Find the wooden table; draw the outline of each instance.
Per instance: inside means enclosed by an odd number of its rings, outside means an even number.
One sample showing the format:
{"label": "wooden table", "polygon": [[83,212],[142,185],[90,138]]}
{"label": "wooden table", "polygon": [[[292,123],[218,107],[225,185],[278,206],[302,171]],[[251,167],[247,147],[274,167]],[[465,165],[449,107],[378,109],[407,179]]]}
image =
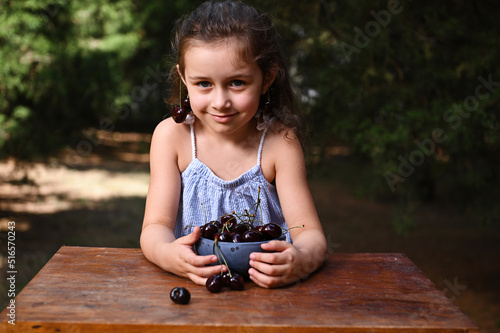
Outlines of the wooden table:
{"label": "wooden table", "polygon": [[[96,248],[86,247],[62,247],[15,299],[16,309],[15,327],[8,323],[7,308],[1,313],[0,332],[204,332],[391,332],[478,332],[478,328],[403,254],[393,253],[374,254],[362,253],[332,253],[321,269],[306,280],[285,288],[265,290],[248,281],[243,292],[226,289],[219,294],[211,294],[204,287],[165,272],[146,260],[139,249]],[[177,286],[187,287],[191,293],[191,302],[187,305],[174,304],[169,298],[170,289]]]}

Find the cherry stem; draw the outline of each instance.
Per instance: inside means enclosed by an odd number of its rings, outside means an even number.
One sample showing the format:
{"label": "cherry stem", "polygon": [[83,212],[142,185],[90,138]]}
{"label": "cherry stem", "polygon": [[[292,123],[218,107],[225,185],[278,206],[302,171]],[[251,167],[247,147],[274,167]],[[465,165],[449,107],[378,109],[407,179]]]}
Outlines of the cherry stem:
{"label": "cherry stem", "polygon": [[[218,247],[218,244],[216,239],[214,242],[213,248],[213,252],[216,256],[218,260],[219,264],[221,264],[221,262],[218,254],[216,250],[216,247]],[[223,269],[221,266],[221,276],[223,272]]]}
{"label": "cherry stem", "polygon": [[[252,218],[251,223],[253,227],[255,220],[255,219],[257,215],[257,211],[260,209],[261,217],[262,215],[262,208],[260,204],[261,203],[260,196],[261,191],[261,187],[259,185],[258,190],[257,202],[250,208],[250,210],[255,207],[254,214],[251,215],[247,212],[249,219]],[[261,224],[263,223],[261,220]]]}
{"label": "cherry stem", "polygon": [[[232,278],[232,275],[229,266],[226,261],[222,252],[218,244],[217,240],[214,241],[214,246],[213,251],[216,256],[217,256],[219,263],[220,264],[222,265],[222,263],[220,259],[221,256],[224,262],[224,263],[228,270],[228,272],[231,278]],[[221,267],[221,275],[223,270]],[[219,253],[218,255],[217,253],[217,249]],[[220,253],[220,258],[219,256]]]}
{"label": "cherry stem", "polygon": [[180,80],[179,85],[179,106],[183,107],[182,106],[182,77],[179,77],[179,82]]}
{"label": "cherry stem", "polygon": [[286,233],[293,229],[299,228],[303,228],[305,226],[303,225],[299,225],[301,226],[297,226],[286,229],[284,229],[284,233]]}
{"label": "cherry stem", "polygon": [[207,214],[203,204],[202,202],[201,205],[204,213],[205,221],[205,225],[207,222]]}

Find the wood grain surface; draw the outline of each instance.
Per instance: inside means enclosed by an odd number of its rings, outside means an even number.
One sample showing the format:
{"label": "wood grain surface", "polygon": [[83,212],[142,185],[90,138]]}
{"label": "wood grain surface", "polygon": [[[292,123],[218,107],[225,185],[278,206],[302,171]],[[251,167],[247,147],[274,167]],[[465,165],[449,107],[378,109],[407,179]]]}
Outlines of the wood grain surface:
{"label": "wood grain surface", "polygon": [[[243,292],[226,289],[217,294],[212,294],[203,286],[198,286],[190,281],[165,272],[145,259],[140,249],[97,248],[85,247],[62,247],[15,299],[16,309],[15,327],[8,323],[7,308],[2,312],[0,319],[0,332],[15,332],[260,332],[478,332],[478,328],[402,253],[337,253],[329,255],[322,268],[307,279],[288,287],[276,289],[264,289],[248,281]],[[191,302],[187,305],[177,305],[170,300],[169,293],[176,286],[185,287],[191,292]]]}

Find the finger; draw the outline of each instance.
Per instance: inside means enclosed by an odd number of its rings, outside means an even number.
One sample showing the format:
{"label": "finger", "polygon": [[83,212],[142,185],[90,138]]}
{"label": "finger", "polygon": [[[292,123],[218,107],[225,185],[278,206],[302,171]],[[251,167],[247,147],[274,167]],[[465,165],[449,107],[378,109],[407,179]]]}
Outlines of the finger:
{"label": "finger", "polygon": [[291,283],[298,280],[291,277],[279,276],[272,276],[266,275],[252,268],[249,271],[249,278],[258,285],[265,288],[275,288],[287,285]]}
{"label": "finger", "polygon": [[217,256],[213,255],[209,255],[201,256],[194,254],[185,257],[185,261],[190,265],[199,267],[200,266],[204,266],[209,265],[213,263],[216,263],[218,260]]}
{"label": "finger", "polygon": [[266,288],[271,288],[273,284],[273,280],[277,279],[264,274],[263,274],[257,270],[250,267],[249,272],[249,278],[255,283],[261,287]]}
{"label": "finger", "polygon": [[255,261],[262,262],[275,265],[278,264],[285,264],[287,261],[288,256],[286,253],[278,252],[272,253],[258,252],[254,252],[250,254],[250,259]]}
{"label": "finger", "polygon": [[218,262],[218,258],[214,255],[200,256],[193,254],[185,257],[185,261],[189,266],[188,271],[197,275],[205,276],[209,276],[217,273],[222,271],[220,269],[227,270],[225,265],[211,265]]}
{"label": "finger", "polygon": [[250,266],[259,271],[259,272],[269,276],[279,276],[283,275],[286,271],[286,266],[284,265],[271,265],[264,262],[252,260],[250,260]]}
{"label": "finger", "polygon": [[194,226],[193,232],[185,236],[178,238],[176,241],[181,244],[186,245],[193,245],[199,238],[201,234],[201,230],[200,227],[196,226],[195,228]]}
{"label": "finger", "polygon": [[206,283],[207,278],[213,275],[222,273],[221,272],[221,271],[225,272],[227,270],[226,266],[222,265],[218,265],[214,266],[210,266],[200,267],[194,268],[192,272],[187,273],[186,276],[196,283],[196,284],[203,285]]}
{"label": "finger", "polygon": [[262,244],[261,247],[262,249],[266,251],[270,251],[281,252],[293,246],[289,243],[285,241],[280,241],[274,240],[267,243]]}
{"label": "finger", "polygon": [[205,277],[201,277],[195,274],[189,273],[187,274],[186,274],[188,278],[194,282],[196,284],[202,286],[200,285],[205,285],[206,283],[207,278]]}
{"label": "finger", "polygon": [[223,265],[218,265],[214,266],[210,266],[200,267],[196,269],[193,273],[194,273],[199,276],[206,278],[213,275],[222,273],[223,272],[227,271],[227,268]]}

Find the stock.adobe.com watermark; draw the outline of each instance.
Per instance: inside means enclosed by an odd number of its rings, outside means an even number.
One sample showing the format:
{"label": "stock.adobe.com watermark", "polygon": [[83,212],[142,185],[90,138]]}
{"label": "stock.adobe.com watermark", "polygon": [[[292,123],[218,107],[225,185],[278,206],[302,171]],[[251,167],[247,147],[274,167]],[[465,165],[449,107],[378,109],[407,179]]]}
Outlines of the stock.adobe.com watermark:
{"label": "stock.adobe.com watermark", "polygon": [[382,29],[387,27],[390,23],[393,16],[401,13],[404,8],[398,0],[389,0],[387,4],[387,9],[383,9],[378,11],[373,10],[369,12],[374,19],[366,23],[363,30],[357,26],[353,28],[355,34],[353,39],[352,44],[343,41],[338,44],[339,49],[343,52],[344,59],[347,63],[351,63],[351,57],[355,54],[359,54],[361,50],[367,47],[373,39],[377,37],[382,31]]}
{"label": "stock.adobe.com watermark", "polygon": [[[442,282],[446,285],[441,291],[450,301],[455,302],[456,299],[461,296],[463,292],[467,289],[467,285],[460,284],[457,277],[455,277],[452,282],[446,279]],[[446,304],[437,301],[432,303],[427,307],[421,307],[410,315],[410,320],[423,319],[427,319],[434,314],[439,313],[446,309]]]}
{"label": "stock.adobe.com watermark", "polygon": [[15,326],[16,316],[16,306],[15,302],[16,292],[16,278],[17,274],[16,261],[16,230],[15,232],[16,223],[13,221],[9,221],[7,225],[7,279],[7,294],[9,301],[7,308],[8,323]]}
{"label": "stock.adobe.com watermark", "polygon": [[[447,141],[448,137],[445,130],[457,130],[463,124],[463,119],[467,119],[471,113],[477,111],[481,102],[484,102],[490,98],[496,89],[500,86],[500,82],[493,81],[492,74],[490,74],[487,79],[482,76],[477,77],[479,83],[476,87],[474,93],[468,96],[459,104],[455,104],[444,112],[442,116],[443,121],[449,126],[445,129],[439,127],[432,130],[429,137],[422,140],[415,139],[416,148],[408,154],[408,156],[399,155],[397,159],[399,163],[397,171],[397,174],[389,171],[384,172],[384,177],[391,191],[395,192],[395,184],[402,183],[413,174],[417,167],[423,164],[425,160],[436,152],[436,144],[441,144]],[[495,129],[492,124],[490,129]]]}

